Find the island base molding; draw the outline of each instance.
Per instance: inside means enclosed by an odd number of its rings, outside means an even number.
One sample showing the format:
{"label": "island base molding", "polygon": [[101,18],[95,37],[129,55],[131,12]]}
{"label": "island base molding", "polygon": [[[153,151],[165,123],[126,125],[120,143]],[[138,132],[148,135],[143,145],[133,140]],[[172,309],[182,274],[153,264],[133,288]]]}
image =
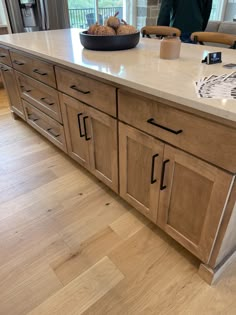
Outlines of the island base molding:
{"label": "island base molding", "polygon": [[21,117],[16,114],[12,109],[11,111],[11,115],[14,120],[17,120],[21,118]]}
{"label": "island base molding", "polygon": [[222,275],[223,276],[226,271],[231,264],[236,263],[236,250],[220,267],[213,269],[207,265],[202,263],[200,265],[198,272],[199,276],[207,283],[210,285],[216,284]]}

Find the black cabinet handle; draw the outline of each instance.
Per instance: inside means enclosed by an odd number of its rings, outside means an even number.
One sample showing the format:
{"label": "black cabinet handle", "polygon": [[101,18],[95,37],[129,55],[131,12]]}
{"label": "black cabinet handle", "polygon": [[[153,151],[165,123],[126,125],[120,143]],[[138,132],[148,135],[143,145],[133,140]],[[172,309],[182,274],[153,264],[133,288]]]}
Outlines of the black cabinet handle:
{"label": "black cabinet handle", "polygon": [[5,72],[9,71],[9,69],[2,66],[0,69]]}
{"label": "black cabinet handle", "polygon": [[86,134],[82,134],[81,122],[80,121],[80,116],[84,114],[82,113],[78,113],[78,115],[77,116],[79,129],[80,137],[84,137],[85,135]]}
{"label": "black cabinet handle", "polygon": [[165,170],[166,165],[170,160],[168,159],[163,162],[161,177],[160,190],[163,190],[168,186],[164,185]]}
{"label": "black cabinet handle", "polygon": [[33,72],[40,75],[44,76],[48,74],[49,73],[39,71],[38,69],[34,69]]}
{"label": "black cabinet handle", "polygon": [[53,132],[53,128],[49,128],[48,127],[47,132],[53,136],[54,137],[59,137],[60,135],[61,134],[57,134]]}
{"label": "black cabinet handle", "polygon": [[33,114],[28,114],[28,118],[34,122],[38,120],[40,119],[38,118],[34,118]]}
{"label": "black cabinet handle", "polygon": [[17,60],[13,60],[13,63],[20,66],[26,64],[22,62]]}
{"label": "black cabinet handle", "polygon": [[[32,91],[29,89],[28,90],[24,90],[21,92],[27,92],[28,93]],[[22,85],[19,87],[22,89],[26,88]]]}
{"label": "black cabinet handle", "polygon": [[89,94],[90,92],[91,91],[86,91],[80,90],[80,89],[75,86],[77,85],[71,85],[70,88],[74,90],[83,94]]}
{"label": "black cabinet handle", "polygon": [[151,175],[151,184],[153,184],[158,180],[154,179],[154,175],[155,161],[156,157],[160,156],[158,155],[160,154],[156,154],[152,156],[152,160]]}
{"label": "black cabinet handle", "polygon": [[87,136],[86,120],[87,118],[88,120],[88,116],[84,116],[86,117],[83,117],[84,128],[85,136],[85,140],[87,141],[91,139],[92,138]]}
{"label": "black cabinet handle", "polygon": [[177,130],[177,131],[161,125],[156,123],[154,119],[155,118],[151,118],[147,120],[147,123],[149,123],[155,126],[170,132],[176,134],[176,135],[181,133],[184,131],[182,130]]}
{"label": "black cabinet handle", "polygon": [[4,58],[8,55],[3,54],[2,55],[1,53],[0,58]]}
{"label": "black cabinet handle", "polygon": [[49,101],[48,99],[43,97],[44,98],[40,98],[41,101],[50,106],[54,105],[54,103]]}

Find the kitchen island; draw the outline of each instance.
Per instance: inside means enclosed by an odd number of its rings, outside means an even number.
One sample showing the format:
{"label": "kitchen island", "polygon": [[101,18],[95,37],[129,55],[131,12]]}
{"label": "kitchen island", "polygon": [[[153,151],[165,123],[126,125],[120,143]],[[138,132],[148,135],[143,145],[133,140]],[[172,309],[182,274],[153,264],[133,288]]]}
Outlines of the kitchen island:
{"label": "kitchen island", "polygon": [[[231,73],[220,64],[210,66],[200,63],[206,51],[215,51],[214,47],[182,44],[180,59],[167,61],[159,58],[159,39],[141,39],[137,47],[131,50],[108,52],[89,51],[83,48],[80,43],[78,29],[43,32],[5,35],[0,38],[0,53],[1,69],[5,85],[8,91],[13,116],[19,116],[97,177],[196,256],[201,262],[199,273],[208,283],[212,283],[233,258],[236,246],[236,231],[234,227],[236,220],[236,184],[235,180],[236,166],[236,100],[197,98],[194,82],[212,74]],[[222,48],[222,58],[224,63],[233,62],[235,51]]]}

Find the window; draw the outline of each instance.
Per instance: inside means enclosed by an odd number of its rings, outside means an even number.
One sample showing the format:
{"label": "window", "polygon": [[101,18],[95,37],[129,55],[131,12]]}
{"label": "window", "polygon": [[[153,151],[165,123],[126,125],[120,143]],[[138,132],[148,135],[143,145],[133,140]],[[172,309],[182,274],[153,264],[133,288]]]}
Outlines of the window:
{"label": "window", "polygon": [[125,18],[126,12],[126,8],[124,4],[124,0],[68,0],[69,15],[70,19],[70,23],[71,27],[86,28],[90,25],[95,23],[97,19],[96,17],[98,12],[98,23],[103,24],[106,19],[110,16],[114,15],[118,10],[119,14],[118,16],[121,20],[121,18]]}
{"label": "window", "polygon": [[210,20],[221,20],[223,15],[223,12],[225,8],[226,0],[213,0],[212,9],[210,17]]}
{"label": "window", "polygon": [[5,13],[2,0],[0,0],[0,23],[1,25],[5,25],[6,24],[6,20]]}

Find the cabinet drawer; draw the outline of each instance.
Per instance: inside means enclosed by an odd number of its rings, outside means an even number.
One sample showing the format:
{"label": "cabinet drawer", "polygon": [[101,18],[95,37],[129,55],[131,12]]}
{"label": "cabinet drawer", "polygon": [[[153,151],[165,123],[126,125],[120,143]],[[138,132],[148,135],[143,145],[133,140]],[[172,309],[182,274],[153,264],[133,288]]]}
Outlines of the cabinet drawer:
{"label": "cabinet drawer", "polygon": [[36,108],[27,102],[23,100],[23,105],[25,109],[26,117],[27,122],[35,129],[61,149],[66,152],[67,152],[65,140],[64,130],[63,126],[45,114],[40,111]]}
{"label": "cabinet drawer", "polygon": [[10,55],[8,49],[4,48],[5,47],[0,47],[0,62],[10,66],[12,65],[11,62]]}
{"label": "cabinet drawer", "polygon": [[18,81],[19,89],[22,98],[29,102],[42,111],[51,117],[55,119],[60,122],[62,122],[61,112],[59,102],[59,97],[58,92],[54,89],[46,85],[27,76],[16,72],[16,76]]}
{"label": "cabinet drawer", "polygon": [[48,63],[20,53],[11,50],[10,55],[11,53],[12,64],[15,69],[28,75],[42,82],[55,88],[56,88],[56,84],[54,70],[54,66]]}
{"label": "cabinet drawer", "polygon": [[11,67],[1,64],[0,65],[0,70],[5,88],[8,95],[9,100],[9,104],[12,112],[16,113],[19,116],[24,120],[25,120],[25,116],[22,102],[18,89],[17,80],[16,80],[14,71]]}
{"label": "cabinet drawer", "polygon": [[92,106],[99,109],[104,112],[113,116],[116,116],[116,88],[108,85],[104,83],[94,80],[83,75],[76,73],[57,67],[56,68],[56,74],[58,85],[58,89],[63,92]]}
{"label": "cabinet drawer", "polygon": [[236,128],[225,126],[220,124],[182,111],[149,99],[125,91],[119,90],[118,95],[118,115],[119,119],[146,132],[175,146],[187,151],[229,171],[235,173],[236,171]]}

